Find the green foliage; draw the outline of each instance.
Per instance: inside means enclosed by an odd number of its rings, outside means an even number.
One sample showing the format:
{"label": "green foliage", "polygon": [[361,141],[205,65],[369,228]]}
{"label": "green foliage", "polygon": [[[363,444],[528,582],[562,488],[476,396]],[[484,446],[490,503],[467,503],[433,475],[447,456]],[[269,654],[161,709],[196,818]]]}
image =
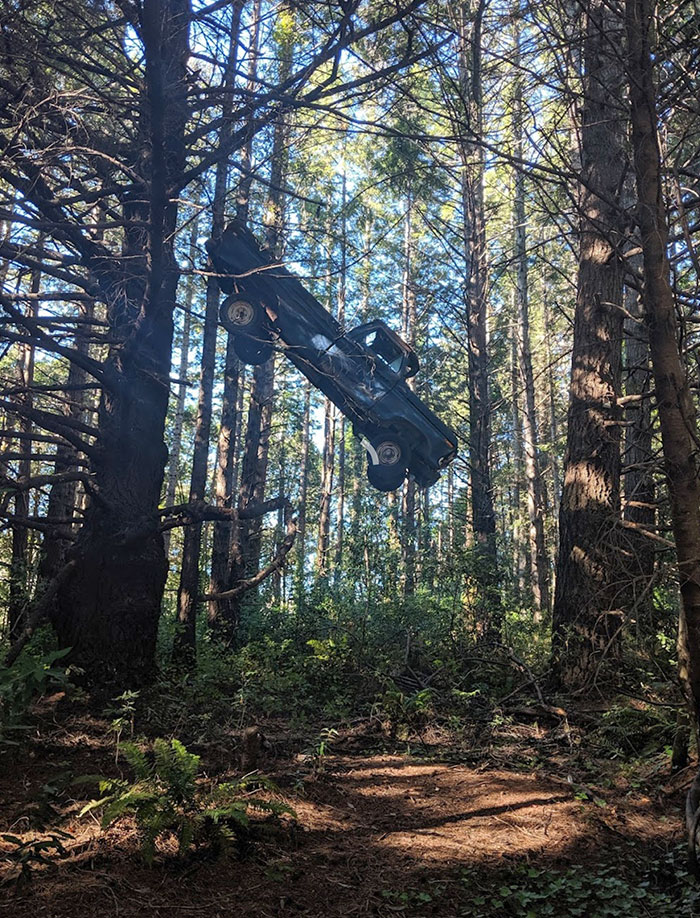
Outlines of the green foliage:
{"label": "green foliage", "polygon": [[38,656],[26,651],[22,654],[12,667],[0,669],[0,748],[17,745],[22,732],[28,730],[29,726],[25,721],[28,708],[33,699],[51,689],[57,690],[65,687],[68,680],[64,670],[53,665],[68,654],[68,649],[50,651]]}
{"label": "green foliage", "polygon": [[74,838],[70,834],[59,830],[55,830],[47,835],[24,841],[20,838],[11,834],[0,834],[2,841],[12,846],[12,849],[1,853],[2,859],[20,869],[16,881],[18,886],[27,885],[31,880],[32,872],[36,867],[54,865],[56,859],[62,859],[68,857],[68,852],[63,845],[65,841]]}
{"label": "green foliage", "polygon": [[378,703],[378,709],[389,721],[392,735],[396,736],[400,730],[416,731],[428,719],[435,714],[434,702],[435,698],[435,691],[428,687],[412,693],[405,693],[398,688],[390,680],[385,680],[385,688]]}
{"label": "green foliage", "polygon": [[134,726],[137,708],[137,704],[140,695],[139,691],[127,690],[115,698],[113,704],[105,712],[105,716],[111,717],[111,728],[115,735],[117,745],[118,747],[122,735],[125,730],[128,730],[129,737],[133,739],[134,731]]}
{"label": "green foliage", "polygon": [[673,918],[677,915],[698,915],[700,906],[700,892],[670,854],[666,862],[653,864],[648,874],[635,881],[624,874],[619,866],[597,867],[577,865],[558,871],[526,866],[517,869],[500,880],[500,885],[479,877],[471,870],[462,871],[462,882],[469,892],[468,908],[459,913],[467,918],[501,918],[508,915],[517,918],[593,918],[628,918],[639,915],[652,915],[656,918]]}
{"label": "green foliage", "polygon": [[249,795],[251,786],[275,792],[276,788],[267,778],[257,776],[207,787],[200,775],[200,757],[189,752],[178,739],[158,739],[154,741],[152,748],[145,752],[133,743],[124,743],[120,750],[135,775],[133,783],[123,779],[100,779],[99,786],[101,797],[83,808],[81,815],[98,809],[102,811],[102,826],[106,828],[126,815],[133,815],[141,837],[141,853],[146,864],[152,865],[159,842],[174,836],[177,842],[178,855],[182,856],[194,848],[208,847],[216,854],[229,853],[236,840],[242,838],[250,824],[249,811],[256,810],[278,816],[287,815],[295,818],[294,810],[282,802]]}
{"label": "green foliage", "polygon": [[602,723],[590,736],[591,742],[602,747],[606,754],[614,756],[635,757],[658,752],[668,746],[672,746],[677,727],[676,712],[674,708],[652,705],[637,707],[617,704],[603,714]]}

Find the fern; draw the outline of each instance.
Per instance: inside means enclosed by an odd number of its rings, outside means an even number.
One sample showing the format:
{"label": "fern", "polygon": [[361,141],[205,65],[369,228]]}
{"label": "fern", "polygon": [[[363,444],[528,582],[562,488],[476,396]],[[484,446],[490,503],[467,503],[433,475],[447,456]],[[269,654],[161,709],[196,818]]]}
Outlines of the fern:
{"label": "fern", "polygon": [[199,781],[200,757],[189,752],[179,740],[156,739],[151,750],[145,752],[130,742],[123,744],[120,751],[135,775],[133,784],[121,779],[99,779],[101,797],[88,803],[81,811],[81,815],[97,810],[102,810],[102,826],[106,828],[127,815],[133,816],[141,837],[141,856],[149,867],[155,858],[158,842],[167,837],[176,837],[178,845],[178,855],[183,856],[192,849],[207,846],[218,853],[228,853],[250,826],[249,809],[267,813],[277,818],[285,816],[297,819],[294,810],[281,801],[243,795],[251,785],[274,793],[279,791],[271,780],[261,775],[247,776],[239,781],[222,783],[206,792]]}

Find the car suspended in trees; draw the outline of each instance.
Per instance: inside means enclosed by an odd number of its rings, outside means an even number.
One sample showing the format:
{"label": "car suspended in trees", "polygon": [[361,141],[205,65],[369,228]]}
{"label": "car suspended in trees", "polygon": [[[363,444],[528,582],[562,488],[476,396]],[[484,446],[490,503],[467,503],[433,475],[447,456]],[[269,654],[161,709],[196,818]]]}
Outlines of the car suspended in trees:
{"label": "car suspended in trees", "polygon": [[456,433],[442,422],[407,385],[406,380],[418,373],[419,362],[414,350],[382,321],[373,321],[346,331],[292,273],[259,244],[253,234],[237,220],[228,225],[221,238],[206,244],[223,293],[227,294],[220,311],[221,324],[234,336],[234,348],[241,361],[254,365],[267,361],[276,347],[321,391],[332,400],[352,423],[355,435],[359,437],[368,455],[368,480],[378,490],[391,491],[399,487],[408,473],[413,475],[419,486],[431,486],[457,453]]}

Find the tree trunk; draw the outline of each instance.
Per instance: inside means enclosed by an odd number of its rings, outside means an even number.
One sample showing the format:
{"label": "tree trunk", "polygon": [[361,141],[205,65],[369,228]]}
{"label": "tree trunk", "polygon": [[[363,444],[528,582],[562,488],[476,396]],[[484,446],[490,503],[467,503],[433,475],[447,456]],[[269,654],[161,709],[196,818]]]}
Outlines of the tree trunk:
{"label": "tree trunk", "polygon": [[[9,636],[11,643],[21,634],[26,622],[26,615],[29,598],[28,570],[29,566],[29,532],[25,522],[29,516],[29,490],[25,489],[17,492],[14,498],[14,521],[11,527],[12,538],[9,574],[9,591],[8,614]],[[16,383],[20,391],[18,398],[24,408],[32,409],[33,401],[32,389],[34,384],[35,354],[34,345],[21,342],[16,367]],[[32,442],[31,438],[32,422],[27,416],[19,420],[19,429],[23,436],[17,442],[19,459],[18,464],[18,474],[20,479],[28,480],[31,476]],[[31,274],[30,293],[34,296],[38,295],[41,285],[41,271],[37,269]],[[36,309],[36,299],[31,299],[28,307],[31,315]],[[38,243],[39,250],[43,252],[44,240],[41,236]]]}
{"label": "tree trunk", "polygon": [[462,197],[465,273],[465,302],[468,334],[469,442],[472,524],[475,545],[474,572],[479,588],[478,627],[482,633],[494,636],[500,633],[502,613],[498,585],[498,569],[495,532],[496,528],[490,469],[491,427],[487,317],[487,270],[484,201],[484,152],[480,144],[473,141],[472,137],[481,138],[483,131],[483,116],[481,47],[484,0],[471,0],[471,8],[461,10],[459,63],[461,96],[468,134],[460,139],[462,167]]}
{"label": "tree trunk", "polygon": [[[536,620],[541,619],[541,611],[549,608],[549,567],[545,543],[543,490],[538,451],[538,437],[536,415],[534,379],[530,341],[528,263],[526,238],[525,175],[522,168],[515,168],[514,173],[515,190],[514,201],[514,253],[516,264],[516,327],[517,361],[523,398],[522,425],[524,464],[527,493],[532,594]],[[515,34],[515,52],[514,65],[516,72],[512,110],[512,125],[514,141],[514,154],[518,161],[523,159],[523,88],[520,67],[520,22],[517,15],[514,20]]]}
{"label": "tree trunk", "polygon": [[[561,497],[561,487],[559,467],[557,456],[557,450],[559,439],[559,432],[556,407],[553,359],[549,335],[545,333],[545,354],[547,362],[547,372],[549,436],[550,443],[549,460],[552,476],[552,495],[551,506],[558,507]],[[547,330],[551,328],[551,317],[547,292],[547,284],[545,279],[543,286],[543,311],[544,325]]]}
{"label": "tree trunk", "polygon": [[307,508],[309,472],[310,426],[311,396],[311,385],[307,382],[305,386],[304,403],[302,427],[302,447],[300,477],[299,504],[296,547],[296,588],[298,605],[304,592],[307,528]]}
{"label": "tree trunk", "polygon": [[[71,659],[103,686],[114,680],[120,685],[137,683],[153,674],[157,631],[167,566],[156,516],[167,458],[164,430],[168,398],[174,308],[179,272],[174,253],[178,206],[168,189],[177,187],[185,168],[185,127],[188,111],[187,88],[188,30],[191,11],[187,0],[143,0],[141,33],[145,49],[146,92],[142,107],[141,145],[132,161],[143,162],[150,193],[146,199],[126,199],[123,208],[126,221],[123,254],[129,267],[128,275],[118,287],[111,286],[112,274],[103,280],[112,334],[120,341],[112,347],[104,371],[117,382],[103,391],[99,409],[99,449],[95,451],[93,466],[97,497],[90,499],[83,528],[71,556],[76,564],[60,589],[54,621],[60,645],[72,647]],[[94,268],[101,279],[99,261]]]}
{"label": "tree trunk", "polygon": [[679,660],[681,676],[696,723],[700,725],[700,485],[697,460],[698,435],[695,412],[679,350],[668,254],[668,232],[661,174],[661,157],[657,132],[657,118],[651,43],[654,25],[653,6],[646,0],[627,0],[626,16],[629,56],[628,60],[634,158],[638,196],[638,224],[641,232],[644,267],[644,303],[649,329],[650,350],[678,561],[681,602],[681,617],[679,631]]}
{"label": "tree trunk", "polygon": [[[336,428],[337,408],[327,396],[324,400],[324,438],[317,540],[316,573],[318,581],[327,581],[329,574],[329,561],[331,514],[331,506],[334,482]],[[332,252],[334,235],[331,221],[332,215],[329,211],[326,235],[328,242],[327,265],[327,301],[332,312],[333,294],[332,284],[334,271]]]}
{"label": "tree trunk", "polygon": [[[187,376],[189,364],[189,353],[192,322],[192,308],[194,292],[194,276],[189,276],[186,281],[183,314],[183,324],[178,375],[179,379],[176,398],[173,429],[169,454],[165,502],[166,507],[175,504],[178,481],[187,388]],[[195,264],[198,227],[199,220],[195,219],[192,225],[189,243],[190,261]],[[164,550],[167,560],[169,557],[171,531],[164,533]]]}
{"label": "tree trunk", "polygon": [[[402,328],[403,338],[411,347],[415,347],[416,333],[416,299],[413,275],[413,195],[410,180],[406,195],[406,204],[404,218],[404,266],[402,284]],[[416,541],[416,486],[414,478],[410,475],[403,485],[402,496],[402,522],[401,541],[403,574],[402,583],[404,596],[411,596],[415,591]],[[415,377],[406,381],[410,389],[415,390]]]}
{"label": "tree trunk", "polygon": [[334,404],[326,397],[324,404],[324,436],[323,459],[318,529],[316,567],[317,578],[321,581],[326,580],[328,576],[328,558],[330,543],[330,516],[334,474],[335,456],[335,433],[336,413]]}
{"label": "tree trunk", "polygon": [[513,448],[512,461],[512,491],[510,500],[512,525],[513,559],[513,567],[516,577],[516,583],[519,601],[523,600],[526,590],[526,572],[531,566],[530,547],[523,538],[522,528],[522,492],[523,448],[520,388],[520,376],[518,363],[517,332],[516,321],[514,317],[511,353],[512,424],[513,430],[512,444]]}
{"label": "tree trunk", "polygon": [[[346,466],[345,433],[345,417],[340,414],[338,427],[337,446],[338,455],[336,540],[334,558],[334,576],[338,577],[342,572],[344,545]],[[347,272],[347,180],[345,158],[343,164],[341,203],[340,271],[337,295],[337,318],[340,325],[345,326]]]}
{"label": "tree trunk", "polygon": [[[239,510],[264,500],[266,486],[274,395],[275,355],[254,369],[248,415],[239,494]],[[270,188],[265,215],[265,235],[267,248],[277,256],[282,255],[285,218],[285,202],[283,189],[288,152],[288,124],[286,115],[282,115],[275,121],[270,171]],[[257,571],[260,562],[262,543],[262,518],[239,520],[232,532],[231,561],[228,574],[229,588],[233,588],[238,581]],[[293,29],[280,34],[278,49],[280,58],[279,81],[282,85],[290,73],[294,45]],[[245,173],[245,156],[250,166],[250,146],[247,144],[244,160],[244,175],[238,200],[238,216],[247,219],[250,188],[250,175]],[[255,62],[257,51],[260,4],[256,2],[253,13],[255,29],[249,74],[249,87],[257,81]],[[228,628],[231,636],[239,626],[242,600],[242,595],[230,600]]]}
{"label": "tree trunk", "polygon": [[[627,287],[625,299],[627,313],[634,318],[625,318],[626,397],[632,400],[626,406],[627,422],[623,460],[624,502],[623,519],[633,527],[626,530],[624,550],[625,575],[629,585],[629,603],[637,619],[650,612],[653,606],[650,588],[654,574],[656,553],[654,540],[644,533],[653,533],[656,523],[656,493],[653,470],[655,464],[652,445],[651,370],[649,363],[649,334],[640,295],[633,287]],[[641,258],[632,255],[632,263],[641,268]]]}
{"label": "tree trunk", "polygon": [[625,232],[619,205],[624,159],[621,148],[622,126],[619,101],[614,93],[622,86],[623,74],[614,48],[620,47],[622,22],[616,11],[611,11],[603,0],[590,0],[587,9],[584,49],[584,92],[582,124],[579,269],[567,430],[567,452],[559,522],[559,550],[553,624],[553,643],[556,673],[563,686],[579,688],[593,678],[605,652],[615,644],[620,625],[619,555],[620,485],[620,354],[622,334],[622,272],[619,254]]}
{"label": "tree trunk", "polygon": [[[252,168],[252,158],[253,138],[255,134],[255,126],[253,122],[252,113],[247,116],[248,131],[242,147],[240,164],[242,176],[238,188],[236,204],[237,218],[247,224],[250,202],[250,195],[253,177]],[[252,16],[250,45],[248,53],[248,78],[246,90],[251,95],[257,90],[257,71],[259,52],[259,45],[261,10],[261,0],[254,0]]]}
{"label": "tree trunk", "polygon": [[[215,370],[219,304],[219,289],[217,278],[212,274],[207,279],[205,314],[202,339],[201,370],[189,497],[190,504],[204,500],[206,491],[212,412],[212,394]],[[175,634],[173,653],[175,659],[184,662],[191,662],[194,658],[196,643],[196,622],[199,599],[199,575],[202,532],[202,521],[196,521],[185,527],[180,580],[177,603],[178,627]],[[240,19],[242,0],[232,5],[226,70],[223,82],[225,98],[222,114],[223,122],[219,143],[222,151],[228,148],[233,128],[231,114],[233,106],[233,90],[235,79]],[[223,232],[225,219],[224,208],[228,182],[228,158],[223,154],[216,165],[212,209],[211,237],[218,240]]]}
{"label": "tree trunk", "polygon": [[[243,383],[239,380],[241,367],[233,347],[234,338],[229,334],[226,349],[220,425],[218,437],[214,489],[216,506],[232,508],[235,489],[234,460],[237,442],[237,431],[239,388]],[[233,524],[226,520],[216,520],[213,528],[210,584],[210,592],[216,594],[226,591],[229,581],[229,566]],[[209,626],[225,631],[227,622],[231,619],[230,600],[210,600],[208,611]]]}
{"label": "tree trunk", "polygon": [[[71,543],[70,537],[75,527],[78,492],[76,481],[63,481],[52,484],[50,491],[47,512],[47,518],[65,520],[65,524],[59,524],[51,535],[44,538],[42,548],[42,555],[39,568],[39,580],[41,584],[48,584],[55,578],[66,563]],[[80,421],[85,413],[85,395],[79,390],[88,380],[85,370],[75,362],[71,362],[68,373],[66,394],[70,401],[66,414],[71,419]],[[55,472],[59,475],[76,469],[79,460],[75,448],[69,443],[59,443],[56,450]],[[75,348],[78,353],[88,355],[89,343],[85,334],[76,334]],[[82,317],[89,322],[94,318],[94,302],[90,301],[82,311]]]}

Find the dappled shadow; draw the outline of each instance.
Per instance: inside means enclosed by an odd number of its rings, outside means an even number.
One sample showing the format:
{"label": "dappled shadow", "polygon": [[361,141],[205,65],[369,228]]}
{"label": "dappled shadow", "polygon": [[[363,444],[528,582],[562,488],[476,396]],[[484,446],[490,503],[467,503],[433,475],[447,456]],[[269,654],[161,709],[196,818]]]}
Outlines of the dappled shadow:
{"label": "dappled shadow", "polygon": [[625,871],[632,851],[639,862],[639,841],[643,838],[647,856],[664,851],[676,841],[675,818],[662,822],[664,807],[637,794],[628,799],[610,791],[594,801],[567,783],[531,774],[417,762],[391,755],[366,757],[326,756],[321,774],[307,776],[302,790],[288,795],[299,814],[301,830],[262,836],[243,859],[236,861],[191,860],[183,867],[170,858],[148,870],[138,862],[135,829],[126,821],[102,835],[94,823],[67,822],[77,835],[72,859],[36,877],[31,890],[21,896],[0,897],[0,912],[19,918],[48,914],[55,918],[89,918],[98,914],[126,918],[197,914],[259,918],[298,915],[338,918],[354,915],[457,918],[467,914],[475,886],[498,889],[517,863],[562,869],[571,863],[619,865]]}

